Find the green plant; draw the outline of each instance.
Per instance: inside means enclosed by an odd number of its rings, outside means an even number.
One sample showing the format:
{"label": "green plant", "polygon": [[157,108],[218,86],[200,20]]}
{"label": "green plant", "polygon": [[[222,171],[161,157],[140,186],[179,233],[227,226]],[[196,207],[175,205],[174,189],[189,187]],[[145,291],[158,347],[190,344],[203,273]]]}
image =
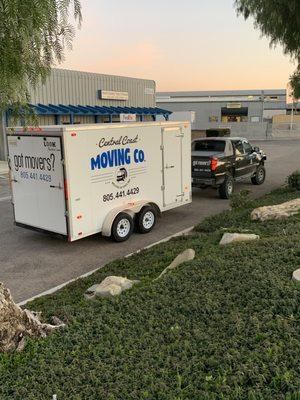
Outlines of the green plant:
{"label": "green plant", "polygon": [[1,0],[0,5],[0,80],[0,111],[9,109],[14,117],[18,115],[26,124],[26,119],[32,111],[25,106],[30,100],[30,94],[35,87],[49,75],[52,65],[63,60],[65,46],[70,48],[74,35],[73,21],[81,22],[81,6],[79,0],[45,0],[41,1],[31,0]]}
{"label": "green plant", "polygon": [[300,171],[298,170],[289,175],[287,179],[287,183],[290,189],[296,189],[300,190]]}
{"label": "green plant", "polygon": [[278,45],[282,46],[284,53],[292,58],[295,62],[297,67],[295,72],[290,78],[290,83],[292,91],[291,96],[296,99],[300,97],[300,38],[299,34],[300,30],[300,0],[235,0],[236,9],[239,15],[243,15],[245,19],[252,18],[254,22],[254,26],[260,30],[262,34],[270,39],[270,45],[274,46]]}
{"label": "green plant", "polygon": [[251,192],[249,191],[251,190],[244,189],[237,193],[233,193],[230,199],[230,205],[232,209],[249,208],[251,207],[252,200],[251,199],[249,196]]}
{"label": "green plant", "polygon": [[[239,208],[210,218],[202,223],[210,232],[181,237],[154,247],[129,258],[114,261],[87,278],[77,280],[54,294],[37,299],[26,307],[43,313],[45,320],[55,314],[68,324],[66,328],[44,339],[28,341],[23,352],[0,354],[0,400],[49,400],[56,393],[58,399],[121,400],[196,400],[268,400],[299,399],[300,375],[299,363],[300,321],[300,286],[291,280],[292,272],[300,263],[300,215],[265,223],[250,222],[249,211]],[[84,299],[83,292],[91,285],[104,279],[108,275],[121,275],[140,280],[140,284],[118,297],[89,301]],[[219,247],[220,229],[225,223],[261,232],[261,241]],[[195,259],[157,281],[152,280],[185,248],[193,248],[196,252]],[[296,197],[297,192],[286,187],[254,201],[255,206],[280,203]],[[289,235],[281,235],[284,227]]]}

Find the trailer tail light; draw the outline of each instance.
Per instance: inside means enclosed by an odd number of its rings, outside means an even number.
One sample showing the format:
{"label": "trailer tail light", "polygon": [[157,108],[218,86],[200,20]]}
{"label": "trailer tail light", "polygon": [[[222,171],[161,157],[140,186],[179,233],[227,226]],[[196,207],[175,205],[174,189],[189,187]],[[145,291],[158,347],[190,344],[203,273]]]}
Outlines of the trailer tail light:
{"label": "trailer tail light", "polygon": [[211,171],[216,171],[216,170],[218,166],[218,158],[213,157],[210,162],[210,167]]}

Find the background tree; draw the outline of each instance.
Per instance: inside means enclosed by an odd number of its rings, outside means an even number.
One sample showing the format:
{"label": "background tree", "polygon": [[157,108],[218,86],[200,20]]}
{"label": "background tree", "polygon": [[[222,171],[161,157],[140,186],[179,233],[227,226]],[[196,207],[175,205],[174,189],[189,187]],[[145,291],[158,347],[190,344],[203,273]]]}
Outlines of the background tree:
{"label": "background tree", "polygon": [[270,46],[283,45],[284,53],[291,56],[297,63],[297,68],[295,72],[290,78],[290,82],[292,90],[292,95],[295,99],[300,98],[300,0],[235,0],[235,3],[238,14],[242,14],[246,20],[251,16],[255,22],[255,26],[260,29],[263,35],[268,37],[271,39]]}
{"label": "background tree", "polygon": [[[34,87],[40,82],[45,80],[55,62],[61,62],[64,55],[63,51],[65,47],[70,47],[74,36],[74,23],[81,24],[81,8],[79,0],[0,0],[0,111],[10,107],[21,112],[25,112],[25,106],[29,100],[29,86]],[[71,12],[72,23],[68,20]]]}

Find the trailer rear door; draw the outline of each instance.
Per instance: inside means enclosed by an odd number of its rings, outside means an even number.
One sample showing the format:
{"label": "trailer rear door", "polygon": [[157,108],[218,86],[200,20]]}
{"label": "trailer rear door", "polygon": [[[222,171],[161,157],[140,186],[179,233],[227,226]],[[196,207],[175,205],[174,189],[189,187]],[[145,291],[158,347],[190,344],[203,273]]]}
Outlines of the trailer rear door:
{"label": "trailer rear door", "polygon": [[183,201],[182,164],[182,141],[183,135],[181,131],[180,127],[172,127],[168,128],[164,128],[162,133],[163,137],[163,161],[164,197],[164,205],[167,206],[173,204],[178,203]]}
{"label": "trailer rear door", "polygon": [[64,180],[62,160],[62,146],[60,137],[24,136],[8,136],[8,145],[11,174],[14,211],[16,223],[24,224],[33,227],[65,235],[67,234],[66,213],[66,209],[64,189]]}

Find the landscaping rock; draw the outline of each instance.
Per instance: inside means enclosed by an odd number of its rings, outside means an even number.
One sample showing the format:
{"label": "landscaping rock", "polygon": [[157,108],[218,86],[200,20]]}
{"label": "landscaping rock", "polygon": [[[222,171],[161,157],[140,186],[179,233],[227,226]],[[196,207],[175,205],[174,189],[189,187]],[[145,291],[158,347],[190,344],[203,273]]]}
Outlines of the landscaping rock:
{"label": "landscaping rock", "polygon": [[125,290],[131,289],[133,285],[140,281],[134,280],[130,280],[126,278],[122,277],[114,276],[108,276],[100,284],[96,284],[86,290],[85,295],[86,299],[93,299],[97,297],[105,297],[116,296],[120,294]]}
{"label": "landscaping rock", "polygon": [[300,282],[300,269],[298,269],[294,271],[292,277],[293,280],[299,282]]}
{"label": "landscaping rock", "polygon": [[253,234],[249,234],[231,233],[225,233],[222,238],[219,244],[221,245],[225,245],[230,244],[236,242],[240,242],[257,240],[261,238],[257,235]]}
{"label": "landscaping rock", "polygon": [[45,337],[54,330],[62,327],[64,324],[55,325],[45,324],[40,321],[41,313],[36,313],[26,309],[24,310],[19,307],[13,300],[9,290],[0,281],[0,352],[5,352],[16,349],[20,351],[24,348],[26,337]]}
{"label": "landscaping rock", "polygon": [[159,279],[170,270],[172,270],[176,268],[180,265],[186,262],[193,260],[195,257],[195,251],[192,249],[187,249],[181,253],[174,259],[170,265],[165,268],[159,276],[159,277],[155,279],[155,280]]}
{"label": "landscaping rock", "polygon": [[286,218],[294,215],[300,212],[300,198],[299,198],[277,205],[260,207],[252,211],[251,215],[251,219],[254,220],[264,221],[272,219],[277,219]]}

